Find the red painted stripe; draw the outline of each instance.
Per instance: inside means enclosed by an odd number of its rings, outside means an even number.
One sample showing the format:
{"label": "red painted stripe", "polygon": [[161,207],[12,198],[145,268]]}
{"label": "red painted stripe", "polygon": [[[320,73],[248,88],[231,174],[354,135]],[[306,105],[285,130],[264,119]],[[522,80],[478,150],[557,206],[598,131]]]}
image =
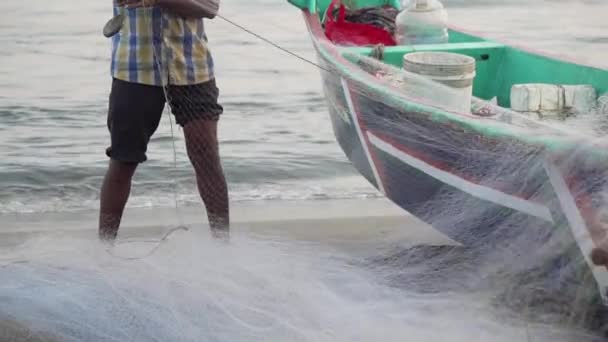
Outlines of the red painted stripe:
{"label": "red painted stripe", "polygon": [[379,179],[377,181],[382,183],[382,185],[388,196],[388,190],[385,183],[386,175],[386,171],[383,164],[373,149],[368,137],[366,133],[368,130],[364,120],[360,119],[360,109],[359,96],[353,91],[351,91],[348,80],[345,81],[348,87],[347,91],[349,92],[351,99],[354,111],[356,111],[352,114],[357,121],[361,130],[364,141],[361,141],[362,144],[366,144],[371,158],[374,165],[370,165],[371,167],[375,167],[378,174]]}
{"label": "red painted stripe", "polygon": [[[600,246],[608,233],[608,224],[602,222],[601,213],[601,209],[598,210],[597,206],[593,204],[593,196],[586,190],[584,182],[577,177],[573,176],[567,176],[565,180],[569,191],[572,196],[590,234],[592,240],[596,246]],[[603,200],[600,204],[600,208],[607,205]],[[604,244],[603,248],[608,248],[608,245]]]}

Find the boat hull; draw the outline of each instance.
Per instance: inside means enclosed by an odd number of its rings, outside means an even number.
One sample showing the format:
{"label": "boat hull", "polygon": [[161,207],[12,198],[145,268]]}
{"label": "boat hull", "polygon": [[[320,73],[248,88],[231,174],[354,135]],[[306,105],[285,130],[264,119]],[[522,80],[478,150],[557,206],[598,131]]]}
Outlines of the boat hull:
{"label": "boat hull", "polygon": [[[423,113],[409,112],[401,108],[394,107],[368,96],[339,75],[323,72],[323,86],[336,139],[342,149],[355,168],[375,187],[397,205],[458,242],[470,246],[481,243],[485,244],[484,235],[499,239],[494,229],[500,229],[506,220],[523,220],[536,227],[536,233],[544,229],[549,236],[555,223],[550,207],[555,196],[545,187],[546,179],[542,174],[541,151],[532,148],[522,149],[516,153],[505,153],[515,148],[506,142],[495,142],[492,152],[480,138],[466,135],[454,128],[438,123],[431,127],[423,122],[416,122],[416,117]],[[511,189],[498,190],[487,184],[491,179],[501,179],[502,185]],[[479,182],[458,176],[459,171],[477,174]],[[532,174],[528,179],[517,179],[517,175],[523,173]],[[513,194],[519,192],[527,192],[530,197],[526,199]],[[505,152],[499,164],[495,159],[501,151]],[[502,234],[518,235],[514,228]],[[522,155],[526,155],[527,163],[522,163]],[[523,213],[515,208],[526,208]],[[498,201],[505,200],[510,206]],[[393,118],[386,118],[388,112]]]}
{"label": "boat hull", "polygon": [[584,272],[592,272],[604,300],[608,277],[606,270],[594,266],[589,258],[590,251],[601,244],[608,227],[602,211],[608,204],[604,194],[608,193],[608,163],[606,159],[589,157],[587,153],[594,146],[584,146],[588,142],[570,143],[555,149],[512,136],[481,134],[462,125],[457,121],[436,116],[433,108],[405,105],[403,101],[391,101],[395,95],[368,85],[378,81],[344,58],[336,47],[325,38],[317,15],[303,11],[317,54],[325,97],[336,139],[345,154],[362,176],[394,203],[459,243],[488,251],[494,248],[511,251],[514,263],[532,263],[537,260],[526,260],[526,253],[538,258],[540,249],[557,244],[561,246],[552,261],[568,259],[568,265],[579,265]]}

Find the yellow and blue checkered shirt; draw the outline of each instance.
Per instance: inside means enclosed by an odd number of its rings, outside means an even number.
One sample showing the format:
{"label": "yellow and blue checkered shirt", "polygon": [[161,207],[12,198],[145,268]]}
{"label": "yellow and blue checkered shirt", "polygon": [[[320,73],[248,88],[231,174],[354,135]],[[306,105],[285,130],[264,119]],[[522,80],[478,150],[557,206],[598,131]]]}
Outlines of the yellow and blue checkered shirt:
{"label": "yellow and blue checkered shirt", "polygon": [[[157,7],[137,8],[123,9],[126,18],[122,30],[112,38],[112,48],[111,71],[112,77],[125,81],[142,84],[161,86],[169,84],[178,85],[188,85],[202,83],[213,79],[213,60],[208,47],[207,40],[204,30],[203,19],[184,19],[168,13]],[[121,9],[114,3],[114,15],[118,14]]]}

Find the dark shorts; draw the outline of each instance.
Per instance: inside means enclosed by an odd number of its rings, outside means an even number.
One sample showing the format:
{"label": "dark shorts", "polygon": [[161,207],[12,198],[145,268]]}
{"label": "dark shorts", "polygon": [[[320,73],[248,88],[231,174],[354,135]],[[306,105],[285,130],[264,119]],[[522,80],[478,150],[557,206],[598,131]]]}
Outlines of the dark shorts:
{"label": "dark shorts", "polygon": [[214,80],[192,86],[167,86],[167,97],[162,87],[139,84],[113,79],[110,95],[107,123],[111,139],[111,146],[107,148],[106,155],[112,159],[125,162],[140,163],[147,160],[146,152],[149,141],[159,125],[166,102],[166,98],[169,99],[170,108],[178,125],[184,127],[194,120],[218,120],[223,111],[222,107],[218,102],[219,91]]}

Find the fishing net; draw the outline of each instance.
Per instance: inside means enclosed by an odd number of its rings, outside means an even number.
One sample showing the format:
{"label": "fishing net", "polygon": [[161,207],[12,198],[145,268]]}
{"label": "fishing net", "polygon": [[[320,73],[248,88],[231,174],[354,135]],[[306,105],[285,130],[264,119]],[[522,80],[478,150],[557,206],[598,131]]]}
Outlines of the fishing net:
{"label": "fishing net", "polygon": [[173,128],[183,128],[185,154],[192,167],[195,179],[198,193],[204,205],[208,221],[212,228],[212,233],[226,235],[229,230],[229,209],[228,188],[221,160],[218,139],[218,122],[223,111],[222,107],[218,102],[219,90],[215,84],[215,80],[208,80],[203,85],[191,86],[176,86],[171,84],[163,86],[167,105],[167,112],[174,116],[169,119],[175,118],[178,126]]}
{"label": "fishing net", "polygon": [[[370,206],[351,207],[354,219],[343,224],[344,236],[328,246],[327,241],[287,238],[284,233],[293,223],[279,222],[274,234],[260,234],[246,223],[226,240],[211,238],[209,225],[219,227],[221,237],[231,211],[219,128],[228,113],[221,110],[222,78],[218,77],[217,86],[193,87],[177,86],[172,71],[162,64],[162,49],[156,52],[157,67],[169,82],[162,87],[164,129],[170,129],[173,170],[151,183],[174,195],[177,214],[168,224],[159,223],[168,211],[153,209],[148,220],[163,227],[135,232],[120,229],[116,243],[109,247],[73,232],[27,238],[25,242],[0,251],[0,340],[19,341],[403,341],[404,337],[414,341],[596,341],[604,332],[606,320],[596,268],[589,265],[588,232],[575,230],[562,195],[567,194],[581,201],[579,194],[594,193],[584,208],[598,217],[604,215],[607,177],[603,152],[593,148],[596,141],[581,136],[602,136],[598,123],[604,122],[606,97],[599,97],[597,115],[577,119],[578,132],[571,132],[567,123],[542,122],[477,97],[473,97],[471,115],[439,114],[438,109],[450,109],[461,102],[460,93],[447,86],[381,62],[382,58],[369,57],[338,50],[341,57],[361,69],[354,73],[327,61],[324,54],[307,73],[319,73],[326,98],[323,126],[332,125],[338,146],[378,196],[387,196],[417,218],[407,222],[387,223],[382,216],[363,219]],[[382,231],[393,224],[400,231],[425,229],[423,235],[441,232],[443,238],[423,244],[414,238],[396,239]],[[351,231],[379,229],[357,243],[349,241]],[[186,201],[192,205],[199,225],[186,222],[183,215]],[[307,231],[326,229],[322,222],[311,220],[301,223]],[[276,114],[258,111],[251,114],[266,120]],[[247,168],[237,166],[233,174],[247,176]],[[417,170],[403,169],[404,159],[416,166]],[[331,212],[331,203],[320,205],[317,210]],[[276,160],[288,159],[288,155],[277,153]],[[407,152],[394,146],[410,146]],[[271,177],[286,177],[283,171]],[[560,155],[548,153],[558,148]],[[248,158],[234,153],[232,158]],[[283,216],[294,216],[286,209]]]}
{"label": "fishing net", "polygon": [[[351,160],[371,183],[410,213],[444,233],[462,245],[432,248],[420,246],[382,257],[383,264],[400,266],[398,271],[388,277],[393,284],[408,284],[407,288],[427,292],[452,291],[487,295],[493,304],[524,315],[529,322],[553,322],[559,325],[604,329],[606,319],[603,305],[605,269],[593,265],[590,259],[592,244],[601,245],[604,237],[603,208],[607,188],[604,157],[594,155],[596,143],[605,142],[607,118],[602,109],[602,96],[590,111],[576,114],[566,121],[542,121],[476,97],[472,98],[470,114],[460,114],[468,118],[438,114],[437,109],[453,111],[463,95],[454,89],[425,77],[380,62],[382,55],[372,51],[370,57],[350,53],[345,48],[339,54],[360,67],[364,73],[345,69],[327,59],[323,65],[322,76],[334,127],[339,132],[349,126],[363,143],[359,145],[347,134],[338,134],[338,141]],[[374,81],[382,83],[383,89],[367,86]],[[587,217],[580,220],[576,213],[580,207]],[[566,145],[557,153],[551,150],[561,144]]]}
{"label": "fishing net", "polygon": [[[452,257],[453,253],[424,254],[412,253],[407,264],[392,256],[384,260],[372,260],[387,269],[364,267],[346,254],[311,243],[239,235],[233,236],[229,245],[205,238],[205,233],[179,231],[156,252],[146,258],[128,262],[110,255],[97,244],[76,239],[34,239],[16,251],[28,255],[28,261],[2,267],[2,301],[0,338],[12,341],[165,341],[170,340],[189,341],[212,340],[249,341],[253,339],[274,339],[295,341],[402,340],[403,336],[430,341],[443,341],[447,334],[457,340],[469,340],[473,328],[477,339],[499,341],[526,340],[526,335],[541,341],[568,341],[589,339],[589,334],[563,327],[549,327],[529,322],[527,327],[517,316],[489,308],[482,293],[442,291],[430,279],[440,280],[432,273],[427,273],[426,292],[415,288],[404,290],[403,283],[411,283],[411,279],[396,279],[391,265],[398,264],[398,269],[414,272],[418,261],[427,265],[430,260]],[[115,254],[140,253],[149,246],[130,244],[116,247]],[[40,252],[33,256],[32,249]],[[450,276],[449,282],[458,281]]]}

